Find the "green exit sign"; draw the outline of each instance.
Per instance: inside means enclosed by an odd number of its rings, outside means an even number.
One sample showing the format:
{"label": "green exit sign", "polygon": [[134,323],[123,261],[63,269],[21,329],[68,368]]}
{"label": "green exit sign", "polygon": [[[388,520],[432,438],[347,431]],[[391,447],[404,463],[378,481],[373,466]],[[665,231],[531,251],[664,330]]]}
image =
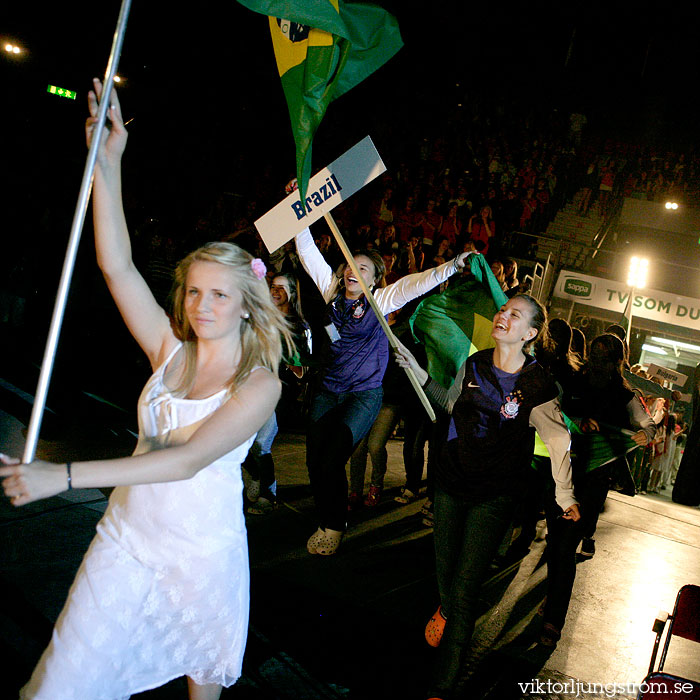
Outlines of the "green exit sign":
{"label": "green exit sign", "polygon": [[47,92],[63,97],[75,100],[77,93],[74,91],[52,85],[48,85]]}

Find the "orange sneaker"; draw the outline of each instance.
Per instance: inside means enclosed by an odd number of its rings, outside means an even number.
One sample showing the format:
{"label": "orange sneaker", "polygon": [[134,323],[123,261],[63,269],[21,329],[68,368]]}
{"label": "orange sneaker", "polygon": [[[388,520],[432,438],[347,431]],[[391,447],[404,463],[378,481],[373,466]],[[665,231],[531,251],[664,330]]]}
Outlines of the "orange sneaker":
{"label": "orange sneaker", "polygon": [[441,605],[436,612],[430,619],[425,628],[425,638],[428,644],[435,648],[439,646],[443,635],[446,622],[446,618],[443,614]]}

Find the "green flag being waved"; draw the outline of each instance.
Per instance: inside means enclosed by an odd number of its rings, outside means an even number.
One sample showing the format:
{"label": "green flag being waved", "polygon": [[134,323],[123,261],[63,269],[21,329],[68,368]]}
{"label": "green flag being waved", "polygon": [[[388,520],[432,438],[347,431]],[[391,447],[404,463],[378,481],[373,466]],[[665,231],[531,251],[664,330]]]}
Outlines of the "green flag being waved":
{"label": "green flag being waved", "polygon": [[445,292],[429,297],[419,305],[410,320],[411,327],[417,340],[425,345],[428,362],[427,370],[431,377],[447,388],[453,383],[456,373],[467,358],[477,351],[496,346],[491,335],[493,318],[498,309],[508,300],[482,254],[471,254],[469,258],[471,276],[450,284]]}
{"label": "green flag being waved", "polygon": [[[583,472],[588,472],[610,463],[631,452],[639,447],[631,436],[633,431],[602,423],[600,432],[582,432],[578,425],[567,416],[562,414],[571,434],[571,458],[577,469]],[[537,469],[541,469],[546,472],[549,468],[549,455],[546,447],[537,433],[532,466]]]}
{"label": "green flag being waved", "polygon": [[393,16],[378,6],[356,3],[346,3],[341,0],[238,0],[241,4],[250,9],[268,16],[277,65],[289,110],[296,147],[297,175],[301,200],[303,203],[311,170],[311,157],[313,137],[330,102],[351,89],[391,58],[403,46],[397,22]]}

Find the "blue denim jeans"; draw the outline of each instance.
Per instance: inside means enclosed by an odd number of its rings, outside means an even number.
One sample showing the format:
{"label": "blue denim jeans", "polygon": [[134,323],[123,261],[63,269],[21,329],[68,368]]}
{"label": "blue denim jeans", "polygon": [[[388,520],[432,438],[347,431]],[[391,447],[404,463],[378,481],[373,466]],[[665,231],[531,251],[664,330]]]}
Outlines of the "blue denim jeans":
{"label": "blue denim jeans", "polygon": [[274,461],[272,457],[271,450],[274,440],[278,432],[276,414],[274,413],[258,432],[256,438],[244,463],[245,467],[253,479],[260,482],[260,495],[272,501],[276,500],[276,485]]}
{"label": "blue denim jeans", "polygon": [[359,443],[353,453],[350,460],[350,491],[363,494],[368,453],[372,461],[371,485],[382,489],[387,468],[387,452],[386,445],[401,418],[402,412],[400,406],[393,404],[383,404],[369,432]]}
{"label": "blue denim jeans", "polygon": [[380,387],[364,391],[338,394],[320,388],[313,397],[309,414],[309,425],[307,435],[307,466],[313,494],[321,527],[341,531],[345,530],[347,517],[347,480],[345,466],[355,447],[368,433],[381,408],[383,391]]}
{"label": "blue denim jeans", "polygon": [[273,443],[278,431],[278,427],[276,417],[276,413],[273,412],[272,416],[268,420],[260,429],[257,434],[254,444],[252,448],[258,455],[263,455],[270,454]]}
{"label": "blue denim jeans", "polygon": [[475,623],[480,589],[489,571],[490,564],[498,549],[512,519],[516,498],[510,495],[501,495],[484,502],[471,502],[451,496],[436,486],[434,505],[435,522],[434,529],[437,577],[441,603],[447,619],[432,680],[430,694],[446,699],[452,696],[468,651]]}

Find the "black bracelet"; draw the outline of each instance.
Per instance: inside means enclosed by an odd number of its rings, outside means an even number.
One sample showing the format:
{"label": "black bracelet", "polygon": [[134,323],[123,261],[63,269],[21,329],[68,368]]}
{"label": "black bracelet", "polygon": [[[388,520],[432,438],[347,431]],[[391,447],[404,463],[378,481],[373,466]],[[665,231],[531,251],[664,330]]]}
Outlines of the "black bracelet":
{"label": "black bracelet", "polygon": [[72,463],[67,461],[66,465],[67,475],[67,490],[71,490],[73,489],[72,484],[72,480],[71,469]]}

